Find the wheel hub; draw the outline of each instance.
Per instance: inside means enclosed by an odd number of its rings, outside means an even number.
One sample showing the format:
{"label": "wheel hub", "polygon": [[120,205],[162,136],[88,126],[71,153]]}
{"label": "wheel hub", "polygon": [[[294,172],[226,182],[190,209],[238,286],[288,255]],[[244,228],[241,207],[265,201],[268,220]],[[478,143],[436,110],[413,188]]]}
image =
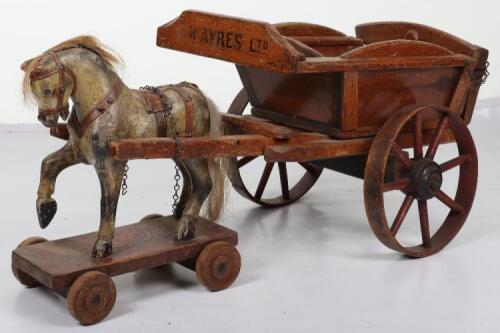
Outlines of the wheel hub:
{"label": "wheel hub", "polygon": [[440,166],[432,160],[424,158],[414,162],[412,169],[410,172],[410,191],[417,199],[426,200],[433,198],[437,192],[441,189],[443,178]]}

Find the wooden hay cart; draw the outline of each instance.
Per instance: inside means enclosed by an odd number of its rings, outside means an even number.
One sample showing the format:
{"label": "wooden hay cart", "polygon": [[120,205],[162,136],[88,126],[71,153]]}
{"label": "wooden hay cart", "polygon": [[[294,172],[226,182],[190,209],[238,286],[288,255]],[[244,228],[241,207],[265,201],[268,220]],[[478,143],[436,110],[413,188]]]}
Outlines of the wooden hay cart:
{"label": "wooden hay cart", "polygon": [[[488,51],[442,31],[423,25],[399,22],[387,22],[363,24],[356,27],[356,37],[350,37],[334,29],[308,23],[287,23],[272,25],[268,23],[195,11],[185,11],[178,18],[158,28],[157,39],[158,46],[235,63],[244,88],[235,98],[227,114],[221,114],[228,134],[218,138],[201,137],[179,138],[180,157],[184,159],[203,157],[229,157],[235,170],[230,176],[234,188],[243,196],[265,207],[278,207],[295,201],[307,192],[326,168],[364,179],[364,194],[367,217],[373,232],[384,245],[413,257],[424,257],[438,252],[459,232],[471,209],[477,184],[477,153],[467,126],[471,119],[479,89],[486,76]],[[160,158],[174,158],[177,144],[171,138],[124,140],[111,143],[111,155],[120,160]],[[414,201],[418,206],[422,244],[408,245],[398,242],[397,233]],[[249,191],[239,170],[258,156],[263,156],[266,163],[255,193]],[[429,226],[428,200],[437,197],[450,211],[433,231]],[[388,222],[384,205],[384,192],[403,191],[404,199],[392,222]],[[269,198],[265,196],[265,189],[275,163],[278,167],[282,190],[280,196]],[[440,143],[455,143],[458,152],[456,157],[439,165],[435,160]],[[459,167],[456,193],[451,196],[441,189],[446,171]],[[304,175],[296,184],[290,184],[287,175],[287,163],[297,163],[303,167]],[[241,115],[249,102],[251,106],[251,115]]]}

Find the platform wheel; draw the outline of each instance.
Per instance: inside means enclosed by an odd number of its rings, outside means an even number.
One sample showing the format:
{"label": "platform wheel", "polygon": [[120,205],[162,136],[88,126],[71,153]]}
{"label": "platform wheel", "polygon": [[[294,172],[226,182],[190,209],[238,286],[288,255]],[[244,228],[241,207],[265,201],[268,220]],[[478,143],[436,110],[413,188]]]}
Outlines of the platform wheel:
{"label": "platform wheel", "polygon": [[198,281],[211,291],[219,291],[228,288],[236,279],[239,273],[241,265],[241,259],[238,250],[232,245],[226,242],[218,241],[209,244],[203,249],[197,258],[195,269]]}
{"label": "platform wheel", "polygon": [[115,304],[116,296],[116,291],[115,284],[109,276],[101,272],[95,271],[91,271],[83,274],[74,281],[69,290],[67,296],[67,303],[68,309],[72,316],[82,324],[89,325],[97,323],[104,319],[110,312]]}
{"label": "platform wheel", "polygon": [[[38,281],[16,267],[12,266],[12,270],[13,274],[18,281],[25,286],[29,288],[32,288],[37,287],[41,285]],[[24,247],[25,246],[32,245],[44,242],[48,241],[47,240],[47,239],[40,237],[30,237],[21,242],[17,247],[18,248]]]}
{"label": "platform wheel", "polygon": [[[456,115],[445,109],[439,109],[423,106],[411,106],[393,115],[384,125],[375,138],[369,153],[365,171],[364,192],[365,208],[371,228],[380,241],[390,248],[412,257],[423,257],[431,255],[441,250],[454,238],[465,222],[471,209],[476,191],[478,168],[477,156],[473,139],[465,123]],[[457,146],[457,156],[441,164],[436,163],[436,157],[446,129],[451,130],[455,140],[453,144]],[[396,212],[394,220],[389,223],[384,206],[384,194],[393,191],[401,191],[404,197],[401,205]],[[414,223],[420,226],[420,235],[414,235],[422,241],[415,244],[403,245],[398,238],[398,232],[404,223]],[[446,192],[441,188],[444,177],[448,176],[450,180],[455,179],[446,172],[454,168],[459,168],[457,188],[455,195]],[[442,222],[440,219],[433,219],[428,210],[428,202],[435,199],[449,211]],[[438,112],[439,120],[432,132],[425,131],[425,140],[423,134],[423,113],[427,116]],[[413,152],[413,157],[401,148],[398,136],[403,128],[411,133],[410,142]],[[408,221],[407,215],[411,206],[417,204],[419,221]],[[388,170],[389,155],[394,156],[398,170]],[[424,141],[430,144],[424,154]],[[389,181],[386,177],[388,172],[394,174]],[[435,232],[431,232],[430,221],[434,227]]]}
{"label": "platform wheel", "polygon": [[[289,162],[265,163],[256,189],[254,193],[250,192],[244,181],[240,169],[252,167],[253,162],[264,158],[260,156],[248,156],[239,158],[231,158],[229,161],[231,173],[228,176],[235,190],[244,197],[260,205],[270,208],[278,207],[287,205],[295,201],[307,193],[317,180],[321,174],[322,168],[318,166],[305,162],[298,163],[305,172],[295,184],[289,184],[288,173],[288,166],[297,162]],[[248,96],[243,88],[233,101],[228,111],[231,114],[242,115],[249,103]],[[266,187],[272,175],[273,169],[278,170],[279,180],[281,188],[281,195],[275,196],[270,196],[266,195]]]}

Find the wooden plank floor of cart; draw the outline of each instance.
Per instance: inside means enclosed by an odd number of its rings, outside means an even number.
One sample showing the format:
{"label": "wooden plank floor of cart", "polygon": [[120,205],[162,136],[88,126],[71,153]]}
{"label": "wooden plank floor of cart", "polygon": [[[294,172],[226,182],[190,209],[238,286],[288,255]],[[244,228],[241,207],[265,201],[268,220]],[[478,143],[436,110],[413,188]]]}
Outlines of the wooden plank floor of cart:
{"label": "wooden plank floor of cart", "polygon": [[107,258],[96,260],[91,257],[91,251],[96,238],[96,232],[92,233],[19,247],[12,252],[12,267],[22,271],[46,286],[57,291],[63,291],[69,287],[76,278],[89,271],[98,271],[113,276],[130,272],[159,266],[171,262],[182,262],[195,259],[208,244],[219,241],[227,242],[233,246],[237,244],[237,232],[200,218],[195,221],[196,232],[195,238],[188,241],[175,241],[176,219],[171,216],[157,216],[152,218],[144,219],[137,223],[116,228],[113,244],[113,255]]}

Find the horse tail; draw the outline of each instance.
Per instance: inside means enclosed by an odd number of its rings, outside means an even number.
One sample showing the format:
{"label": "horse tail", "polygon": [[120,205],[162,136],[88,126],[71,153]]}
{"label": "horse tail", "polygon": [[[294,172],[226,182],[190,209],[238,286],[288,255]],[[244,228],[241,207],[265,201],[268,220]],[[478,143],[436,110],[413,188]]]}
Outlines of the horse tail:
{"label": "horse tail", "polygon": [[[227,163],[226,158],[210,158],[212,159],[207,159],[209,172],[212,182],[212,189],[209,195],[205,213],[205,217],[214,222],[221,220],[223,210],[226,202],[228,185],[226,174],[224,170]],[[210,137],[217,137],[223,135],[222,121],[218,109],[213,101],[209,98],[205,96],[210,114]]]}

